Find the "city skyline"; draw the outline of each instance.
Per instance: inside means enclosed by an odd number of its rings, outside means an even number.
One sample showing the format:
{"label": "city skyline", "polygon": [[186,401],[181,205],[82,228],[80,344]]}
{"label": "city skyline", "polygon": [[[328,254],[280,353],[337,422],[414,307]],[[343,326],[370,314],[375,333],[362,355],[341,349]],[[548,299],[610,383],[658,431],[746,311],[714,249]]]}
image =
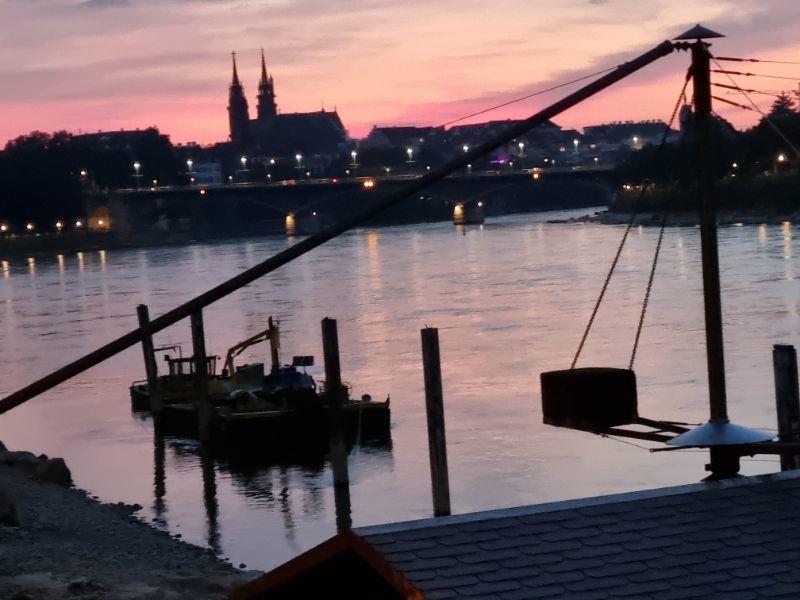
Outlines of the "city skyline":
{"label": "city skyline", "polygon": [[[781,32],[800,16],[800,7],[784,1],[651,2],[646,6],[626,0],[574,0],[552,8],[511,1],[493,5],[477,0],[458,3],[459,18],[450,17],[455,0],[444,0],[432,6],[398,5],[382,0],[363,2],[273,2],[178,0],[155,4],[150,0],[57,0],[42,2],[0,1],[2,20],[19,24],[0,38],[0,79],[16,83],[3,92],[0,143],[33,130],[92,131],[157,126],[177,143],[193,141],[204,144],[227,140],[227,121],[224,111],[230,74],[230,51],[238,51],[240,76],[249,102],[254,103],[260,70],[260,49],[263,45],[282,111],[292,113],[337,108],[352,137],[364,137],[373,125],[437,125],[503,101],[616,64],[699,20],[730,36],[715,43],[716,52],[771,58],[785,58],[800,51],[800,44],[786,44]],[[667,119],[675,95],[660,92],[679,86],[688,60],[679,54],[635,77],[626,89],[613,89],[557,120],[566,128],[627,119]],[[560,90],[470,120],[516,118],[529,114],[564,91]],[[739,127],[750,126],[759,115],[717,103],[718,112]],[[747,78],[748,88],[791,89],[792,82]],[[795,77],[795,65],[758,65],[761,72]],[[763,107],[772,100],[762,95]]]}

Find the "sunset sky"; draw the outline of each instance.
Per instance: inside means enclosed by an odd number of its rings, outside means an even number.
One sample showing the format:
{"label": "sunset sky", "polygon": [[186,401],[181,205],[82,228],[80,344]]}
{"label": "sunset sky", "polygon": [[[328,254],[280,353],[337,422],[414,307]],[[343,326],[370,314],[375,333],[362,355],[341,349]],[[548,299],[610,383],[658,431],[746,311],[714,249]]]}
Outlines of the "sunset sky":
{"label": "sunset sky", "polygon": [[[225,140],[228,132],[226,107],[232,49],[238,52],[239,72],[254,116],[260,47],[264,46],[282,113],[337,108],[351,135],[361,137],[375,124],[437,124],[514,97],[624,61],[699,22],[729,36],[713,45],[716,54],[800,61],[800,3],[795,0],[427,0],[89,0],[0,0],[0,147],[8,139],[33,130],[95,131],[156,125],[176,142],[208,143]],[[685,53],[677,53],[555,120],[563,126],[578,126],[606,121],[668,117],[689,59]],[[524,116],[563,94],[561,90],[482,117],[478,120]],[[746,78],[740,84],[766,90],[795,89],[792,81]],[[747,70],[800,77],[800,65],[748,65]],[[718,112],[741,127],[752,123],[757,115],[717,104]],[[760,103],[768,106],[770,98],[762,95]]]}

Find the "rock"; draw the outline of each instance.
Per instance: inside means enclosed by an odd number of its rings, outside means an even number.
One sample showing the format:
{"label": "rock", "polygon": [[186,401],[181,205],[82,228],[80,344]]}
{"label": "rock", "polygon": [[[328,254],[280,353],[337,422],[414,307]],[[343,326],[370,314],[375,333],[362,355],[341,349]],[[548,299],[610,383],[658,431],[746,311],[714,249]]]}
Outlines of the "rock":
{"label": "rock", "polygon": [[33,453],[25,451],[7,451],[0,452],[0,464],[22,469],[28,472],[32,472],[40,465],[40,460]]}
{"label": "rock", "polygon": [[0,490],[0,525],[11,526],[18,526],[19,522],[14,504],[2,490]]}
{"label": "rock", "polygon": [[86,578],[80,578],[82,579],[77,579],[70,582],[67,587],[67,591],[69,595],[84,596],[88,594],[92,594],[92,597],[98,597],[95,592],[100,592],[104,590],[104,587]]}
{"label": "rock", "polygon": [[33,474],[34,479],[41,482],[56,484],[65,487],[70,487],[72,483],[71,473],[65,462],[62,458],[52,458],[41,462],[35,470]]}

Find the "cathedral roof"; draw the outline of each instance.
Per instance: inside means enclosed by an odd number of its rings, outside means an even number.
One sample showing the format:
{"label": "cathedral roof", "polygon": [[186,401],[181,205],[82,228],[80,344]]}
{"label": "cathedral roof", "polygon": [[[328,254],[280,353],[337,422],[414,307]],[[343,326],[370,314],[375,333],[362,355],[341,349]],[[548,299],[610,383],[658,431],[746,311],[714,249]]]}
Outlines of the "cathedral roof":
{"label": "cathedral roof", "polygon": [[251,120],[251,128],[256,144],[260,150],[268,154],[285,155],[300,153],[308,155],[319,154],[331,154],[336,152],[341,144],[347,141],[346,131],[338,113],[323,110],[309,113],[286,113],[264,120]]}

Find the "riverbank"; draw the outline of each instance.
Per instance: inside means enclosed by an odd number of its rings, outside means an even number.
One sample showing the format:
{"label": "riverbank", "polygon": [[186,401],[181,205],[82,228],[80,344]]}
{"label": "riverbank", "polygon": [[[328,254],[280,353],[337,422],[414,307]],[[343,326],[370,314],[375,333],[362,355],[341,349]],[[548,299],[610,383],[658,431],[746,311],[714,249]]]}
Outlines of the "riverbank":
{"label": "riverbank", "polygon": [[[717,215],[717,221],[720,226],[766,225],[780,225],[784,223],[796,224],[800,222],[800,211],[789,213],[780,213],[752,210],[754,211],[720,211]],[[626,225],[631,219],[631,213],[606,210],[567,219],[549,220],[548,223],[596,223],[610,225]],[[667,225],[673,227],[693,227],[699,225],[699,214],[695,211],[670,212],[667,216]],[[646,211],[637,213],[633,219],[634,225],[649,226],[660,226],[664,214]]]}
{"label": "riverbank", "polygon": [[[258,573],[241,571],[217,557],[209,550],[187,544],[163,531],[154,529],[135,517],[137,506],[101,503],[81,490],[68,486],[62,469],[54,477],[42,476],[45,459],[26,452],[6,452],[0,443],[0,598],[21,600],[88,599],[213,599],[225,598],[230,588],[253,578]],[[47,464],[60,464],[55,459]]]}

